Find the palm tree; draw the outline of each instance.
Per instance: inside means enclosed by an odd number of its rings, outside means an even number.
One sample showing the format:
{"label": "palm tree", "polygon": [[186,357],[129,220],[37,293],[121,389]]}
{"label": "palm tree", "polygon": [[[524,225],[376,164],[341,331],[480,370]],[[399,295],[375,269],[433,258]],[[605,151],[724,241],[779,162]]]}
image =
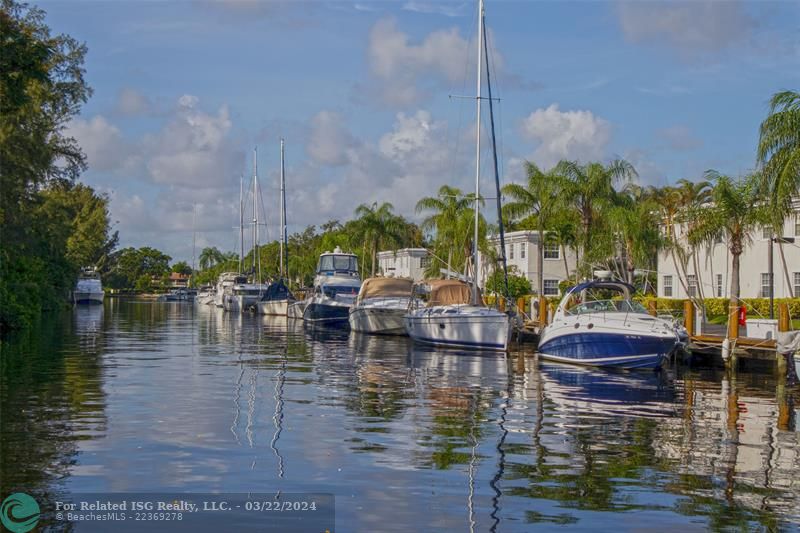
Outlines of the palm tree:
{"label": "palm tree", "polygon": [[762,182],[768,192],[775,215],[781,222],[791,207],[791,199],[800,192],[800,93],[792,91],[783,91],[772,95],[769,116],[761,123],[757,156],[759,163],[763,165]]}
{"label": "palm tree", "polygon": [[542,295],[544,274],[543,272],[544,260],[545,230],[549,228],[559,212],[564,209],[562,195],[564,184],[563,178],[552,169],[544,173],[538,166],[531,162],[526,162],[525,166],[527,178],[527,182],[524,186],[513,182],[502,188],[503,193],[514,200],[504,205],[505,216],[509,219],[519,219],[531,216],[538,234],[537,275],[537,292]]}
{"label": "palm tree", "polygon": [[[683,214],[678,218],[686,227],[687,234],[692,232],[695,222],[693,215],[702,205],[707,203],[711,200],[712,186],[710,182],[706,180],[695,182],[684,179],[679,179],[675,191]],[[699,275],[699,261],[698,246],[690,241],[688,254],[692,259],[694,279],[696,279],[699,299],[698,304],[702,304],[705,298],[704,291]],[[687,268],[688,258],[684,252],[682,266],[684,275],[688,280]],[[707,245],[713,247],[713,241]],[[709,254],[709,258],[714,256]]]}
{"label": "palm tree", "polygon": [[731,305],[738,305],[740,293],[740,257],[746,245],[750,242],[752,233],[770,218],[759,189],[761,177],[757,174],[736,180],[713,171],[708,171],[704,176],[714,182],[711,194],[711,203],[694,209],[692,216],[695,222],[688,236],[690,243],[695,244],[713,242],[724,236],[732,258],[731,269]]}
{"label": "palm tree", "polygon": [[594,233],[602,221],[600,219],[602,215],[601,210],[609,205],[614,195],[614,184],[619,180],[628,181],[638,176],[637,172],[631,164],[623,159],[617,159],[606,165],[597,162],[593,162],[582,165],[575,161],[561,161],[556,168],[556,172],[567,178],[564,190],[566,199],[580,212],[580,242],[584,265],[590,264]]}
{"label": "palm tree", "polygon": [[658,216],[659,209],[649,191],[637,185],[628,184],[620,193],[615,195],[613,204],[609,210],[609,219],[613,237],[617,242],[622,268],[625,272],[625,278],[628,283],[632,283],[634,271],[637,264],[646,266],[651,270],[655,270],[658,252],[661,247],[662,239],[659,231]]}
{"label": "palm tree", "polygon": [[395,246],[402,242],[404,226],[402,218],[392,213],[393,205],[385,201],[380,206],[375,201],[372,205],[360,204],[355,210],[357,231],[365,244],[369,246],[371,258],[371,275],[374,276],[376,271],[376,255],[379,247]]}
{"label": "palm tree", "polygon": [[225,261],[225,256],[220,250],[215,247],[206,247],[201,252],[199,258],[199,265],[202,270],[210,268],[217,264],[221,263]]}
{"label": "palm tree", "polygon": [[[423,231],[436,231],[434,246],[434,258],[447,255],[447,268],[451,270],[454,261],[466,263],[472,252],[472,236],[475,193],[463,194],[461,190],[444,184],[439,190],[436,197],[426,197],[419,200],[416,205],[416,213],[428,211],[432,213],[423,220],[421,227]],[[483,239],[485,235],[485,222],[481,216],[479,222],[479,239]],[[434,269],[438,261],[431,261],[431,268]]]}

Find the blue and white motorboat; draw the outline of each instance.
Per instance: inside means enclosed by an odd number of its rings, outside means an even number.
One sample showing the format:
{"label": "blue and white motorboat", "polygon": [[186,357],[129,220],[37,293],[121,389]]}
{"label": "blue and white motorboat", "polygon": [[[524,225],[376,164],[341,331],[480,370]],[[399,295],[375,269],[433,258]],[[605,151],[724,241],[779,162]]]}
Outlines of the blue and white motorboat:
{"label": "blue and white motorboat", "polygon": [[94,268],[85,268],[82,271],[76,283],[75,289],[72,292],[72,299],[74,304],[103,304],[104,296],[104,292],[99,274]]}
{"label": "blue and white motorboat", "polygon": [[354,304],[361,285],[356,255],[348,253],[344,253],[338,247],[332,252],[326,252],[320,255],[312,296],[307,299],[303,314],[303,318],[306,322],[336,325],[347,325],[351,308]]}
{"label": "blue and white motorboat", "polygon": [[651,316],[641,304],[632,300],[634,288],[626,283],[614,281],[590,281],[575,286],[567,292],[555,312],[551,323],[542,330],[539,343],[539,356],[545,359],[584,365],[630,369],[658,369],[669,356],[683,345],[680,328],[668,320]]}

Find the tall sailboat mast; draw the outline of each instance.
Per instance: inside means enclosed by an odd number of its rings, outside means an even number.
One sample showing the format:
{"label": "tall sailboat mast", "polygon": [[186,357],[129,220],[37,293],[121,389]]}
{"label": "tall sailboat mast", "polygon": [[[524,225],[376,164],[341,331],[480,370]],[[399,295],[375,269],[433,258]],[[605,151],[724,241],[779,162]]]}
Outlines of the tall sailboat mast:
{"label": "tall sailboat mast", "polygon": [[254,148],[253,155],[254,174],[253,179],[253,222],[252,220],[253,228],[253,258],[252,265],[254,276],[258,276],[257,269],[258,241],[258,186],[257,163],[257,148]]}
{"label": "tall sailboat mast", "polygon": [[475,306],[479,303],[478,290],[478,277],[479,265],[478,250],[479,228],[480,176],[481,148],[480,144],[481,130],[482,70],[483,35],[484,29],[483,24],[484,20],[483,16],[484,8],[483,0],[479,0],[479,8],[478,19],[479,23],[478,48],[477,99],[476,138],[476,168],[474,212],[473,267],[472,302]]}
{"label": "tall sailboat mast", "polygon": [[[280,212],[280,225],[281,229],[280,246],[280,277],[285,278],[284,263],[284,252],[288,253],[287,233],[286,222],[285,187],[284,143],[284,140],[282,137],[280,140]],[[286,266],[288,269],[288,256],[286,262]]]}
{"label": "tall sailboat mast", "polygon": [[244,255],[243,251],[244,243],[244,211],[243,188],[243,173],[240,177],[240,227],[239,225],[240,233],[240,243],[239,266],[239,273],[242,273],[243,269],[243,263]]}

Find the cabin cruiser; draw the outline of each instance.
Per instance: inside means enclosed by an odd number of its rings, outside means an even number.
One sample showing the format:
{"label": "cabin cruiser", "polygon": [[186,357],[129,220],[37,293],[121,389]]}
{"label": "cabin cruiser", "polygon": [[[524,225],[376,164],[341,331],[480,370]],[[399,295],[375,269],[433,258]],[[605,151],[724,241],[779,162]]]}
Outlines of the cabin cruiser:
{"label": "cabin cruiser", "polygon": [[182,288],[178,288],[167,291],[169,292],[158,297],[158,301],[167,301],[171,302],[182,301],[189,301],[194,299],[195,295],[190,289]]}
{"label": "cabin cruiser", "polygon": [[349,318],[349,323],[352,330],[367,333],[398,335],[406,335],[404,317],[410,304],[413,286],[413,281],[409,279],[377,277],[367,279],[362,284],[354,306],[350,311]]}
{"label": "cabin cruiser", "polygon": [[203,305],[209,305],[214,303],[215,294],[215,290],[213,286],[208,285],[201,287],[197,294],[195,298],[196,303]]}
{"label": "cabin cruiser", "polygon": [[512,333],[512,325],[509,315],[498,310],[486,307],[483,303],[479,293],[476,302],[470,285],[457,279],[426,280],[415,287],[415,296],[419,295],[428,302],[423,306],[420,299],[412,298],[412,305],[405,317],[405,327],[410,337],[417,342],[442,346],[500,351],[507,351]]}
{"label": "cabin cruiser", "polygon": [[217,307],[223,307],[225,290],[238,283],[247,283],[247,277],[235,272],[225,272],[219,275],[217,282],[213,304]]}
{"label": "cabin cruiser", "polygon": [[295,299],[282,279],[278,281],[270,284],[256,305],[256,310],[258,314],[270,315],[287,316],[289,305],[293,303]]}
{"label": "cabin cruiser", "polygon": [[626,283],[615,281],[590,281],[575,286],[567,292],[555,312],[551,323],[542,330],[538,350],[540,358],[585,365],[631,369],[637,368],[652,369],[660,368],[665,359],[682,346],[685,332],[669,320],[651,316],[642,305],[632,299],[634,288]]}
{"label": "cabin cruiser", "polygon": [[242,312],[254,309],[268,288],[268,284],[256,283],[247,283],[245,277],[245,282],[238,282],[226,288],[223,297],[223,307],[225,311],[234,312]]}
{"label": "cabin cruiser", "polygon": [[337,246],[334,252],[326,252],[320,255],[312,294],[306,301],[303,316],[304,320],[311,323],[348,324],[349,310],[354,304],[361,285],[356,255],[348,253],[343,253]]}
{"label": "cabin cruiser", "polygon": [[74,304],[102,304],[104,299],[104,293],[99,275],[95,269],[83,269],[77,280],[75,288],[72,293],[72,299]]}

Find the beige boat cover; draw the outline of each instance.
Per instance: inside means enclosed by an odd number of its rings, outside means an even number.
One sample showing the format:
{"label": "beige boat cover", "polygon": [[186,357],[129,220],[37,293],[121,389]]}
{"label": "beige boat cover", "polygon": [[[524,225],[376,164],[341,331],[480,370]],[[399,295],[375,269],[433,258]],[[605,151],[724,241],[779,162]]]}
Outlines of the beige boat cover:
{"label": "beige boat cover", "polygon": [[410,297],[412,292],[413,280],[402,278],[375,277],[377,278],[369,278],[362,283],[358,297],[358,302],[368,298],[383,297]]}
{"label": "beige boat cover", "polygon": [[[445,280],[429,280],[425,282],[430,288],[430,294],[427,307],[443,305],[470,304],[472,297],[472,290],[470,285],[462,281],[453,279]],[[483,302],[479,292],[477,305],[482,306]]]}

